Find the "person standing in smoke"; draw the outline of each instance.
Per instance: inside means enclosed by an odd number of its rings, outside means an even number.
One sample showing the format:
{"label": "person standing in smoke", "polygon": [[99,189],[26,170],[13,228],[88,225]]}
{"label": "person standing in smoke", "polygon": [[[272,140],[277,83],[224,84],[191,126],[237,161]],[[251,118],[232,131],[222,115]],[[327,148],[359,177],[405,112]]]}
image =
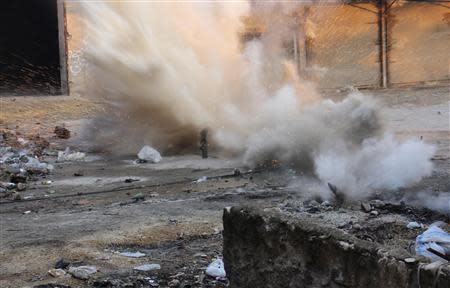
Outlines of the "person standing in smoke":
{"label": "person standing in smoke", "polygon": [[208,158],[208,143],[207,139],[208,131],[205,127],[205,129],[201,130],[200,135],[200,149],[202,152],[202,158],[204,159]]}

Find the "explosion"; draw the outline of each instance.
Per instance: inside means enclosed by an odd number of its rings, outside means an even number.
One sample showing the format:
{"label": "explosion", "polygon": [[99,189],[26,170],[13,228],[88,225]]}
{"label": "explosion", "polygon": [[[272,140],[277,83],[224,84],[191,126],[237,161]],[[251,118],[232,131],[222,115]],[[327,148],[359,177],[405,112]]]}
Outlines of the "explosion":
{"label": "explosion", "polygon": [[[96,143],[108,143],[110,150],[117,152],[133,152],[147,142],[165,153],[182,153],[197,150],[198,136],[202,129],[208,128],[215,151],[224,155],[241,157],[245,164],[253,166],[266,160],[277,159],[287,166],[318,178],[323,183],[333,183],[353,198],[366,197],[377,189],[394,189],[408,186],[431,174],[432,166],[430,159],[434,152],[434,147],[417,140],[399,142],[383,126],[379,111],[381,105],[370,97],[353,90],[343,101],[334,101],[321,97],[313,84],[301,79],[285,46],[292,41],[292,32],[300,22],[294,19],[296,4],[265,3],[260,5],[244,2],[173,3],[169,2],[96,2],[83,2],[88,30],[87,52],[92,71],[90,84],[86,93],[106,101],[105,115],[91,124]],[[267,29],[258,38],[242,42],[243,20],[249,15],[262,18]],[[114,135],[124,135],[119,139]]]}

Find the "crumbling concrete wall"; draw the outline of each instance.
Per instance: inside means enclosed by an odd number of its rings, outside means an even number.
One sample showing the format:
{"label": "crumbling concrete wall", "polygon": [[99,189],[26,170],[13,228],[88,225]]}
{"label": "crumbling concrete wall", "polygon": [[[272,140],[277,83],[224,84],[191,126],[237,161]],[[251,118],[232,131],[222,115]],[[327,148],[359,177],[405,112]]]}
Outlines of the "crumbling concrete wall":
{"label": "crumbling concrete wall", "polygon": [[225,268],[232,288],[248,288],[327,287],[395,288],[408,287],[419,287],[419,278],[421,287],[432,287],[445,288],[450,287],[450,266],[442,267],[435,283],[435,272],[431,270],[422,268],[418,274],[419,260],[412,263],[405,263],[405,259],[411,257],[407,251],[399,250],[392,250],[385,246],[359,239],[340,230],[326,228],[319,222],[310,218],[293,220],[277,212],[265,212],[247,208],[232,208],[224,211],[223,219],[224,229],[224,256]]}

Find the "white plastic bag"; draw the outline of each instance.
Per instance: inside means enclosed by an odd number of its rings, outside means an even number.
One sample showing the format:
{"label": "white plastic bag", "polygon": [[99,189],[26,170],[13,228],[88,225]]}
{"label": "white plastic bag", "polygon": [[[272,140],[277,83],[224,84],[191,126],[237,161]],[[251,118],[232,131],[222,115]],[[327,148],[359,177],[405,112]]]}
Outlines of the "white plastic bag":
{"label": "white plastic bag", "polygon": [[212,277],[219,278],[224,278],[226,277],[226,273],[224,268],[224,264],[222,260],[223,259],[216,259],[208,266],[206,270],[206,274]]}
{"label": "white plastic bag", "polygon": [[432,224],[428,229],[421,234],[416,237],[416,242],[415,246],[416,254],[429,258],[433,261],[440,261],[445,260],[426,249],[431,248],[442,254],[450,254],[450,235],[435,224]]}

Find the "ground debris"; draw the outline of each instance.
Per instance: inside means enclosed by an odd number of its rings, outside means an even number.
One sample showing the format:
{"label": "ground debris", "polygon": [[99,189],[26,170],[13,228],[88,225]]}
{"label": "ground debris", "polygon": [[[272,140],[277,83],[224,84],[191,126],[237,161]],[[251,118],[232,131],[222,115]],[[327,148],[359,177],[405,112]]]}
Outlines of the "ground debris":
{"label": "ground debris", "polygon": [[54,133],[58,138],[65,139],[69,139],[71,136],[71,131],[66,128],[62,126],[56,126],[54,129]]}
{"label": "ground debris", "polygon": [[94,266],[80,266],[76,267],[70,267],[68,271],[74,278],[85,280],[89,279],[93,274],[97,273],[97,268]]}
{"label": "ground debris", "polygon": [[141,149],[137,155],[140,162],[147,163],[145,162],[154,163],[159,163],[162,159],[162,158],[159,152],[153,148],[147,145]]}

